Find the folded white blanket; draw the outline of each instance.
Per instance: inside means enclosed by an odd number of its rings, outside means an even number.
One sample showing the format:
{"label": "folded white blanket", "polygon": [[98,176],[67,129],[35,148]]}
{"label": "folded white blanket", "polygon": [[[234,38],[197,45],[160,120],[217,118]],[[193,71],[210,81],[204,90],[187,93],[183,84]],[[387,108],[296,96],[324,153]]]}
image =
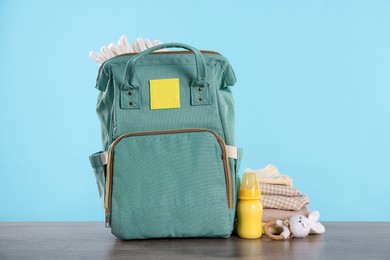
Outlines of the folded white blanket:
{"label": "folded white blanket", "polygon": [[277,184],[284,185],[293,185],[292,180],[289,176],[280,174],[278,168],[271,164],[270,164],[265,167],[265,168],[257,170],[250,169],[248,168],[244,170],[244,173],[252,173],[256,174],[257,180],[261,183]]}

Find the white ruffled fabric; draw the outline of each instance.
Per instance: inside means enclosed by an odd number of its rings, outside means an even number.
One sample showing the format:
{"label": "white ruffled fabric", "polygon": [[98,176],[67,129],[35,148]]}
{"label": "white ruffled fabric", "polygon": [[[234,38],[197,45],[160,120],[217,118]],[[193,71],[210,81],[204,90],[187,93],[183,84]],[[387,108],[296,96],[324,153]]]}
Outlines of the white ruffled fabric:
{"label": "white ruffled fabric", "polygon": [[[102,46],[100,49],[100,53],[92,51],[89,54],[90,58],[92,59],[100,65],[104,63],[107,60],[114,57],[122,54],[131,53],[136,53],[141,52],[149,48],[162,44],[162,42],[157,39],[152,42],[150,39],[146,39],[140,38],[136,39],[131,45],[125,35],[120,37],[120,38],[117,44],[111,43],[107,46]],[[164,48],[157,51],[166,51]]]}

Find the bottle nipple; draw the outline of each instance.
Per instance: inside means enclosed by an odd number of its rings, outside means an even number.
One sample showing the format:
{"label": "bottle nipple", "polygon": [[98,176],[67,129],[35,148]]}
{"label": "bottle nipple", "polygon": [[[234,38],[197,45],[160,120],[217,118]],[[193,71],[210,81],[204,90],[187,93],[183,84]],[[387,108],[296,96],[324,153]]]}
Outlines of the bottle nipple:
{"label": "bottle nipple", "polygon": [[240,186],[239,198],[242,199],[252,200],[253,199],[260,199],[261,195],[258,181],[257,180],[256,175],[253,173],[245,173],[243,176],[242,182]]}

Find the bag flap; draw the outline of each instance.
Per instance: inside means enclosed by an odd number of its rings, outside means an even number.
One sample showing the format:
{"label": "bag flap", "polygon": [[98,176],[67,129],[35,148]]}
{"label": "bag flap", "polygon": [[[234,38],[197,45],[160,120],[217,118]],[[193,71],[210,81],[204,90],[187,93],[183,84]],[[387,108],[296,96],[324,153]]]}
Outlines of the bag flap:
{"label": "bag flap", "polygon": [[237,80],[233,69],[231,65],[228,63],[224,71],[224,76],[226,83],[230,86],[234,86]]}
{"label": "bag flap", "polygon": [[98,75],[96,81],[96,89],[103,92],[106,90],[108,85],[111,78],[111,70],[106,66],[104,66],[108,64],[106,63],[100,67]]}

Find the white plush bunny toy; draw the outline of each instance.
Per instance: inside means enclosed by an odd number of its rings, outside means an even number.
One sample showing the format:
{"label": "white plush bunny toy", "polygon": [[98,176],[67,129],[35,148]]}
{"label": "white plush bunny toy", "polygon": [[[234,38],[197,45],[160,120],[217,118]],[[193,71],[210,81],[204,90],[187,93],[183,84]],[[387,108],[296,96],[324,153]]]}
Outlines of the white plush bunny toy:
{"label": "white plush bunny toy", "polygon": [[297,215],[283,221],[281,220],[272,221],[266,224],[264,228],[265,233],[271,238],[277,240],[281,240],[294,237],[300,238],[305,237],[310,234],[321,234],[325,232],[325,227],[318,221],[321,214],[317,211],[312,211],[307,218],[305,215]]}

